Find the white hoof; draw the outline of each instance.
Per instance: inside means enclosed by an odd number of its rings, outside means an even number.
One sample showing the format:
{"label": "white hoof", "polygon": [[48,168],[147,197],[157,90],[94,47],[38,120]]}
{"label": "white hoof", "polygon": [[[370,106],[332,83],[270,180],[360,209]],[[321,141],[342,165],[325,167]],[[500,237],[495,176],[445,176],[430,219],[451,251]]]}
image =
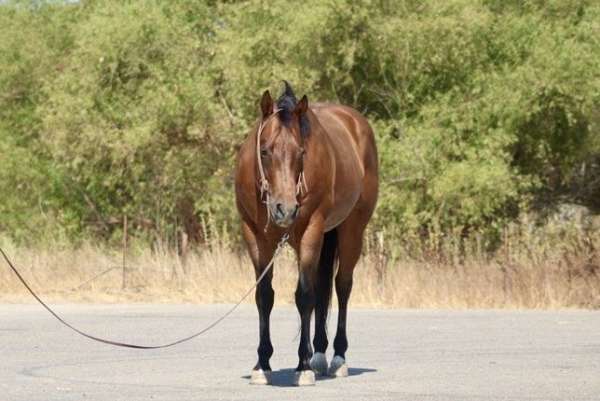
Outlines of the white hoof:
{"label": "white hoof", "polygon": [[348,377],[348,368],[344,358],[335,355],[331,362],[328,372],[329,376],[336,377]]}
{"label": "white hoof", "polygon": [[257,385],[270,385],[271,381],[272,371],[269,370],[265,371],[261,369],[254,369],[251,373],[250,384]]}
{"label": "white hoof", "polygon": [[315,352],[310,361],[310,366],[315,373],[320,376],[324,376],[327,375],[328,369],[327,359],[325,354],[320,352]]}
{"label": "white hoof", "polygon": [[294,385],[299,386],[310,386],[315,385],[316,380],[315,375],[315,373],[311,370],[306,370],[302,371],[297,371],[295,372],[294,381]]}

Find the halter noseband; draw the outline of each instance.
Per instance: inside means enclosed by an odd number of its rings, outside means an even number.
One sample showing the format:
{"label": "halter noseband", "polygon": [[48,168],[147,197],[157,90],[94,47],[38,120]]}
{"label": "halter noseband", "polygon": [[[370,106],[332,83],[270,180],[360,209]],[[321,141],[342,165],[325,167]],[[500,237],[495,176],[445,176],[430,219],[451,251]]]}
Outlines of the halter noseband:
{"label": "halter noseband", "polygon": [[[268,206],[270,195],[270,186],[265,174],[264,168],[262,163],[260,141],[262,133],[265,127],[282,109],[275,108],[270,116],[265,120],[260,122],[257,133],[256,146],[256,153],[259,175],[259,181],[260,197],[264,204]],[[305,194],[308,190],[304,173],[304,169],[300,173],[296,187],[296,196]],[[267,231],[270,221],[270,216],[271,214],[267,206],[267,222],[264,231]]]}

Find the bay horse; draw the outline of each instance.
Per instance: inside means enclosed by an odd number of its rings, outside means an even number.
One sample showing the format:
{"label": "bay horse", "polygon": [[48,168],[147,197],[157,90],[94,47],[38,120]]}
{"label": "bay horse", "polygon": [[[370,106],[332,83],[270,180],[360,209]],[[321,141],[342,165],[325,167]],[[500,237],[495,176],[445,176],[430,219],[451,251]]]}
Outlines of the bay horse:
{"label": "bay horse", "polygon": [[[347,306],[353,283],[353,271],[361,252],[364,230],[374,211],[378,194],[378,158],[373,130],[364,116],[348,106],[323,103],[309,103],[306,95],[298,102],[291,85],[284,81],[284,91],[275,103],[267,89],[260,100],[260,116],[238,152],[235,179],[236,206],[241,217],[242,233],[258,279],[270,262],[281,238],[287,234],[289,243],[297,255],[299,272],[295,301],[301,319],[300,340],[298,351],[299,361],[294,378],[295,385],[315,385],[315,375],[347,376],[346,353],[348,346],[346,331]],[[259,316],[259,332],[258,361],[251,374],[251,384],[271,384],[270,358],[273,352],[269,327],[274,298],[272,268],[256,288],[255,298]],[[335,284],[339,305],[337,332],[333,343],[334,357],[328,367],[325,355],[328,344],[326,325],[334,278],[334,266],[337,262]],[[315,316],[314,355],[310,340],[310,324],[313,311]]]}

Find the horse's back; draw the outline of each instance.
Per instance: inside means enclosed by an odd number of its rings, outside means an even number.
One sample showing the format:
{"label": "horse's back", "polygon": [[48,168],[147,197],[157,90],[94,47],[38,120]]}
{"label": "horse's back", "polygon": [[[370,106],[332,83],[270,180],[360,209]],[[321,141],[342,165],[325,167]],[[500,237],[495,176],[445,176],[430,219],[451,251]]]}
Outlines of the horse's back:
{"label": "horse's back", "polygon": [[311,108],[318,118],[320,123],[325,129],[327,136],[334,142],[346,139],[350,139],[349,143],[357,154],[361,166],[362,174],[369,173],[377,174],[377,152],[373,130],[365,117],[358,111],[348,106],[330,103],[312,103]]}

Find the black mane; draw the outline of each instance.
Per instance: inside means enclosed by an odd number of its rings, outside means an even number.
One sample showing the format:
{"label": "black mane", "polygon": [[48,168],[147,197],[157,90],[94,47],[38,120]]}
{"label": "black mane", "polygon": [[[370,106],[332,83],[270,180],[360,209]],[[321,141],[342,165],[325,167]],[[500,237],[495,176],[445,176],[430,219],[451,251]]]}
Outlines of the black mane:
{"label": "black mane", "polygon": [[[281,122],[287,125],[292,121],[293,116],[293,112],[298,102],[294,92],[291,86],[287,81],[283,80],[284,86],[283,92],[278,99],[276,103],[277,107],[280,111],[278,115]],[[300,116],[300,130],[303,137],[307,136],[310,130],[309,120],[307,116],[304,114]]]}

